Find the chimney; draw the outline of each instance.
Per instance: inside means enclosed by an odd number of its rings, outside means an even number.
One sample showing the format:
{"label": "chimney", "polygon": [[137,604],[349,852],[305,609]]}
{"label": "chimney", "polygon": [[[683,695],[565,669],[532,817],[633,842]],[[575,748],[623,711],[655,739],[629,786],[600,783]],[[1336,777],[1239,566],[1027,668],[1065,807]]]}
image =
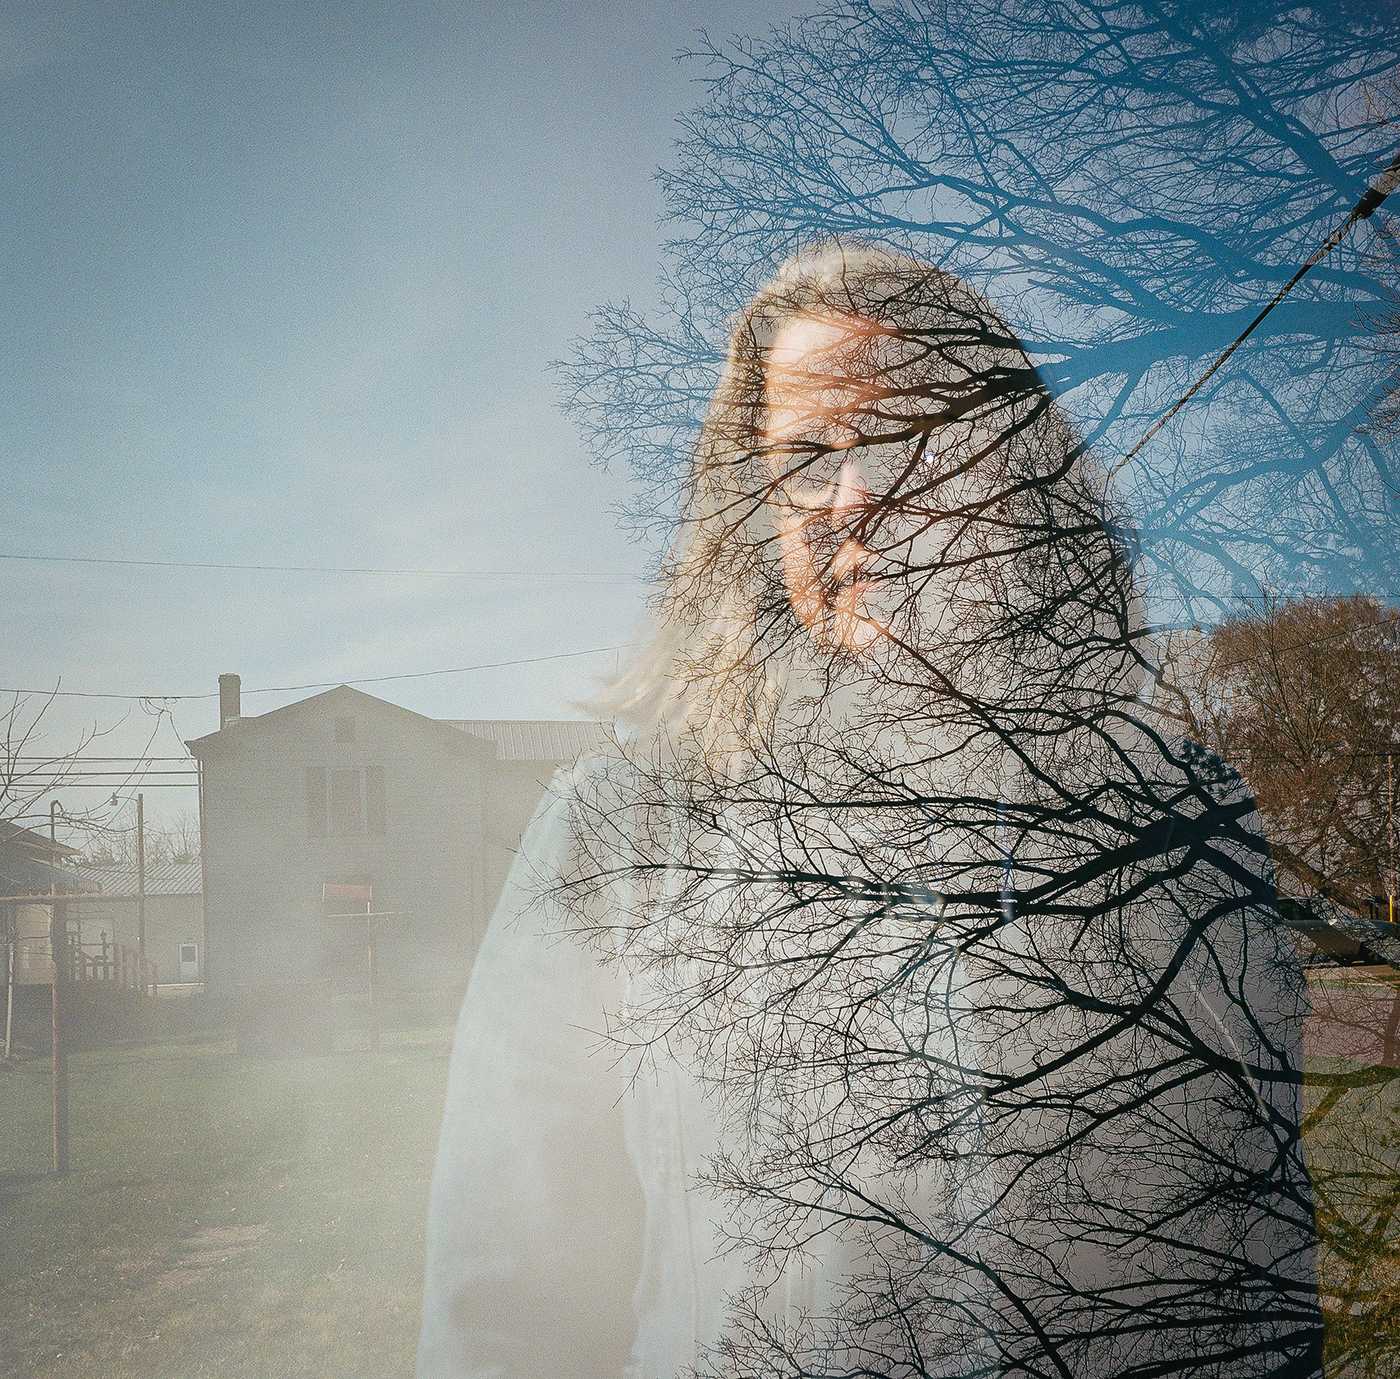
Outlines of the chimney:
{"label": "chimney", "polygon": [[221,730],[240,719],[241,715],[241,678],[237,673],[220,674],[218,679],[219,697],[219,726]]}

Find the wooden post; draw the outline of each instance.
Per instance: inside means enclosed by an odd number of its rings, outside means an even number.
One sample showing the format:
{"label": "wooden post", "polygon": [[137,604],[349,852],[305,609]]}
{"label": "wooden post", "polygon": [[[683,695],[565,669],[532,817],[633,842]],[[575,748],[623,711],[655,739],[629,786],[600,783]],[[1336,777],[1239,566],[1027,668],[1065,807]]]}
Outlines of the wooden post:
{"label": "wooden post", "polygon": [[375,979],[375,948],[373,920],[367,916],[367,953],[370,1015],[370,1052],[378,1052],[380,1048],[380,1022]]}
{"label": "wooden post", "polygon": [[5,1056],[7,1060],[11,1057],[17,937],[18,925],[17,920],[18,912],[16,908],[7,906],[8,917],[7,934],[7,993],[5,1039]]}
{"label": "wooden post", "polygon": [[199,820],[199,852],[201,895],[200,901],[203,933],[203,951],[204,990],[208,992],[214,989],[210,984],[210,944],[208,898],[209,891],[207,831],[207,794],[202,758],[196,758]]}
{"label": "wooden post", "polygon": [[107,935],[106,931],[102,929],[101,934],[100,960],[101,962],[102,980],[111,981],[113,976]]}
{"label": "wooden post", "polygon": [[139,792],[136,799],[137,807],[136,820],[137,840],[138,924],[138,979],[144,995],[146,976],[146,876],[144,830],[144,796]]}
{"label": "wooden post", "polygon": [[53,1172],[58,1176],[69,1172],[69,1098],[67,1052],[65,1042],[65,1004],[68,959],[67,950],[66,919],[61,905],[54,899],[51,903],[50,939],[53,972],[51,995],[52,1159]]}

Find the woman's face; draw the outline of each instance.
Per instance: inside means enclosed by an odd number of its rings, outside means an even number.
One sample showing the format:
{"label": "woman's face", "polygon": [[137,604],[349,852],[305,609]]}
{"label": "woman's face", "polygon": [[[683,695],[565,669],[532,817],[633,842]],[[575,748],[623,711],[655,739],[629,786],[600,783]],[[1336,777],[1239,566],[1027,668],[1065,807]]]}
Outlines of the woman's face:
{"label": "woman's face", "polygon": [[797,618],[821,646],[836,651],[867,653],[884,639],[905,637],[916,608],[922,636],[940,625],[957,581],[972,582],[989,568],[986,552],[979,568],[974,550],[994,476],[985,459],[1001,448],[1014,407],[1010,398],[987,393],[989,363],[966,349],[960,353],[933,334],[887,329],[854,314],[814,309],[788,316],[778,325],[764,360],[763,421],[757,445],[767,464],[766,500],[773,520],[787,596]]}
{"label": "woman's face", "polygon": [[870,585],[860,577],[871,557],[855,532],[871,503],[860,459],[862,401],[867,390],[849,365],[854,343],[874,329],[859,318],[797,315],[784,319],[765,358],[764,421],[760,442],[773,480],[766,496],[774,522],[783,576],[793,612],[819,643],[831,649],[862,653],[883,630],[866,606]]}
{"label": "woman's face", "polygon": [[864,654],[890,634],[899,601],[909,595],[909,560],[931,523],[919,492],[928,476],[923,457],[928,435],[927,361],[918,356],[919,347],[861,317],[833,312],[789,316],[778,328],[764,362],[763,425],[759,443],[770,469],[769,502],[788,599],[799,621],[824,648]]}

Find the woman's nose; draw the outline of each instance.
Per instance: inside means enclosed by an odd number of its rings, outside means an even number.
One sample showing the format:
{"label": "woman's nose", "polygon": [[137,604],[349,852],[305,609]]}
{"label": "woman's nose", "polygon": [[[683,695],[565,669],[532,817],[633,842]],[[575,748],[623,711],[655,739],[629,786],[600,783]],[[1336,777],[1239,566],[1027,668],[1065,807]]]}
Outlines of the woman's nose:
{"label": "woman's nose", "polygon": [[[870,496],[859,461],[852,455],[843,460],[837,479],[830,511],[833,518],[843,518],[853,526],[859,522],[861,513],[868,507]],[[837,580],[844,580],[854,576],[867,564],[871,553],[855,536],[848,536],[840,545],[831,563],[830,575]]]}
{"label": "woman's nose", "polygon": [[831,507],[833,515],[865,507],[869,500],[869,490],[866,484],[859,460],[853,456],[848,456],[841,464]]}

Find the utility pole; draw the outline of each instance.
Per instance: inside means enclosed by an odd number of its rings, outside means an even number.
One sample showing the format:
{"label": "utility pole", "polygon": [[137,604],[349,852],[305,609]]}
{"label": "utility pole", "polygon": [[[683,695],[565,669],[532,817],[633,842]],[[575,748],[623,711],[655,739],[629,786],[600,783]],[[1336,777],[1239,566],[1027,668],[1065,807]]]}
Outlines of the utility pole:
{"label": "utility pole", "polygon": [[138,905],[138,978],[143,995],[145,994],[147,977],[146,954],[146,883],[144,821],[144,796],[139,792],[136,797],[136,822]]}
{"label": "utility pole", "polygon": [[[65,1043],[65,992],[67,980],[68,951],[65,913],[57,898],[57,884],[50,880],[50,946],[53,970],[51,990],[52,1166],[55,1175],[65,1175],[69,1170],[69,1097],[67,1055]],[[51,868],[56,856],[56,816],[62,806],[54,799],[50,804]]]}
{"label": "utility pole", "polygon": [[51,902],[50,938],[53,967],[51,1006],[52,1151],[52,1166],[54,1174],[65,1175],[69,1170],[69,1094],[65,1018],[68,954],[65,913],[56,899]]}
{"label": "utility pole", "polygon": [[367,939],[367,964],[370,1028],[370,1052],[378,1052],[381,1044],[380,1015],[376,989],[374,915],[367,913],[366,929]]}
{"label": "utility pole", "polygon": [[10,1059],[12,1050],[12,1039],[17,937],[18,933],[17,909],[6,905],[7,986],[5,1032],[5,1059]]}

